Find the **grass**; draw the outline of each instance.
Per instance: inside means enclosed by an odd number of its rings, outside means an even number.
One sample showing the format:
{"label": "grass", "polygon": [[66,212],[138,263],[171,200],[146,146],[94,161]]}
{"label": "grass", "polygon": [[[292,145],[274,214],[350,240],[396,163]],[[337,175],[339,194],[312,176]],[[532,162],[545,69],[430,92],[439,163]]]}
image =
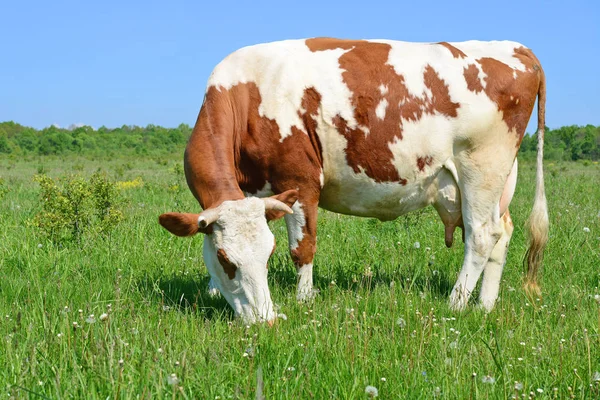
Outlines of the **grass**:
{"label": "grass", "polygon": [[[225,300],[207,296],[208,275],[202,261],[202,238],[175,238],[159,226],[156,219],[161,212],[198,210],[179,169],[181,155],[156,159],[103,159],[64,158],[0,159],[0,176],[9,190],[0,202],[0,388],[6,398],[200,398],[204,399],[255,398],[367,398],[366,386],[376,386],[380,398],[443,399],[565,398],[592,399],[600,396],[600,304],[594,297],[600,294],[600,166],[570,163],[546,164],[546,185],[552,226],[542,274],[543,298],[530,302],[521,289],[525,243],[523,227],[533,200],[534,166],[522,163],[517,190],[511,208],[515,228],[497,307],[487,315],[473,306],[463,312],[450,312],[447,299],[462,262],[463,250],[458,232],[453,249],[445,249],[442,224],[431,208],[386,223],[320,211],[318,252],[315,261],[315,283],[321,292],[312,304],[298,304],[295,300],[295,274],[287,249],[287,238],[282,220],[270,224],[279,245],[269,264],[269,281],[274,301],[288,317],[271,328],[261,325],[245,326],[234,319]],[[52,244],[26,223],[40,210],[39,188],[32,178],[39,171],[55,177],[69,172],[89,175],[99,167],[108,172],[114,180],[139,183],[120,184],[127,203],[124,221],[107,237],[84,236],[81,243]]]}

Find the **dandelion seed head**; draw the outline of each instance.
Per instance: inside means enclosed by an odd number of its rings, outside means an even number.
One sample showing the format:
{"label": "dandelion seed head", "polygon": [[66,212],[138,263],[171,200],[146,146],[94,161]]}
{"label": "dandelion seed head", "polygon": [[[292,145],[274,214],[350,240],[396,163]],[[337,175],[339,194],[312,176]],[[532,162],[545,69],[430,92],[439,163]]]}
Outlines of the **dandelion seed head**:
{"label": "dandelion seed head", "polygon": [[106,321],[108,318],[108,314],[106,313],[102,313],[104,314],[101,314],[99,318],[101,322],[102,321]]}
{"label": "dandelion seed head", "polygon": [[167,382],[168,384],[174,386],[172,385],[177,385],[179,382],[179,380],[176,374],[174,373],[172,374],[170,374],[167,378]]}
{"label": "dandelion seed head", "polygon": [[369,385],[365,387],[365,393],[371,398],[379,397],[378,396],[378,390],[376,387]]}

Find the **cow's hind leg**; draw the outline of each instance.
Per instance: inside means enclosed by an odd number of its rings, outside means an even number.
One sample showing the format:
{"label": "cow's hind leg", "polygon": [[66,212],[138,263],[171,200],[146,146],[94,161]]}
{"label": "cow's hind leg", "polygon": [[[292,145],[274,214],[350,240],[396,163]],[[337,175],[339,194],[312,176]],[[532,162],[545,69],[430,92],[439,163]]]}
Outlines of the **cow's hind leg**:
{"label": "cow's hind leg", "polygon": [[450,297],[450,304],[453,309],[462,309],[467,305],[469,298],[495,247],[503,233],[502,222],[500,216],[500,200],[505,183],[513,161],[501,155],[496,156],[490,164],[491,155],[481,151],[474,154],[465,155],[457,159],[458,165],[459,184],[461,195],[463,220],[465,229],[465,251],[463,265]]}
{"label": "cow's hind leg", "polygon": [[318,207],[318,200],[313,200],[302,196],[302,190],[298,200],[292,207],[294,213],[285,215],[285,219],[287,227],[290,252],[293,261],[296,267],[298,276],[297,293],[297,300],[301,301],[310,300],[315,296],[316,292],[313,288],[313,260],[316,250],[316,234]]}
{"label": "cow's hind leg", "polygon": [[507,255],[509,244],[514,228],[508,208],[502,217],[501,225],[503,230],[500,238],[493,249],[489,259],[484,269],[479,301],[481,306],[487,311],[491,311],[497,299],[499,290],[500,282]]}

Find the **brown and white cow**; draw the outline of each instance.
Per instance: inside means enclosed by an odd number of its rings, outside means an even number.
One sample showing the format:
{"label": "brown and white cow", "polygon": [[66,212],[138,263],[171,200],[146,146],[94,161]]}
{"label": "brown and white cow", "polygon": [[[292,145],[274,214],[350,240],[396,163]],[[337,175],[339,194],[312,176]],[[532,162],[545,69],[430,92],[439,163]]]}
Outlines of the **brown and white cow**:
{"label": "brown and white cow", "polygon": [[516,156],[537,96],[538,100],[538,149],[536,194],[530,222],[530,245],[528,253],[528,289],[539,292],[536,277],[549,229],[542,166],[545,101],[545,77],[539,62],[530,50],[518,43],[508,41],[447,43],[412,43],[384,40],[342,40],[326,38],[275,42],[242,48],[228,56],[215,68],[208,81],[206,95],[183,159],[188,186],[204,210],[201,214],[166,213],[159,217],[161,225],[180,237],[204,232],[204,258],[213,282],[236,312],[246,321],[271,321],[276,317],[267,282],[267,262],[276,244],[266,221],[285,216],[291,254],[299,275],[297,294],[299,300],[313,295],[312,273],[316,244],[318,206],[337,213],[388,220],[429,205],[435,207],[444,223],[446,244],[451,246],[455,227],[463,227],[465,250],[463,266],[449,299],[453,309],[463,308],[483,271],[480,304],[489,311],[494,305],[513,227],[508,208],[516,186],[517,170]]}

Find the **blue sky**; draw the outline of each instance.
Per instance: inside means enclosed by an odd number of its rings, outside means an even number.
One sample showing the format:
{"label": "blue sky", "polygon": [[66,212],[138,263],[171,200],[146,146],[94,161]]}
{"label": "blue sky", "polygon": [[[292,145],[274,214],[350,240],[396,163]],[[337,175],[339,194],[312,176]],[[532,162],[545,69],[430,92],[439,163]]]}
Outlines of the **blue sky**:
{"label": "blue sky", "polygon": [[[183,122],[193,126],[202,101],[207,79],[213,67],[226,55],[242,46],[274,40],[320,36],[351,38],[381,38],[412,41],[446,41],[507,39],[522,42],[536,53],[546,72],[548,85],[547,126],[554,127],[571,124],[600,124],[600,1],[527,1],[434,1],[319,1],[305,0],[283,1],[168,1],[13,1],[2,4],[0,32],[0,121],[10,120],[38,128],[56,124],[66,126],[75,123],[112,127],[125,124],[175,126]],[[536,121],[534,116],[527,131],[532,132]]]}

